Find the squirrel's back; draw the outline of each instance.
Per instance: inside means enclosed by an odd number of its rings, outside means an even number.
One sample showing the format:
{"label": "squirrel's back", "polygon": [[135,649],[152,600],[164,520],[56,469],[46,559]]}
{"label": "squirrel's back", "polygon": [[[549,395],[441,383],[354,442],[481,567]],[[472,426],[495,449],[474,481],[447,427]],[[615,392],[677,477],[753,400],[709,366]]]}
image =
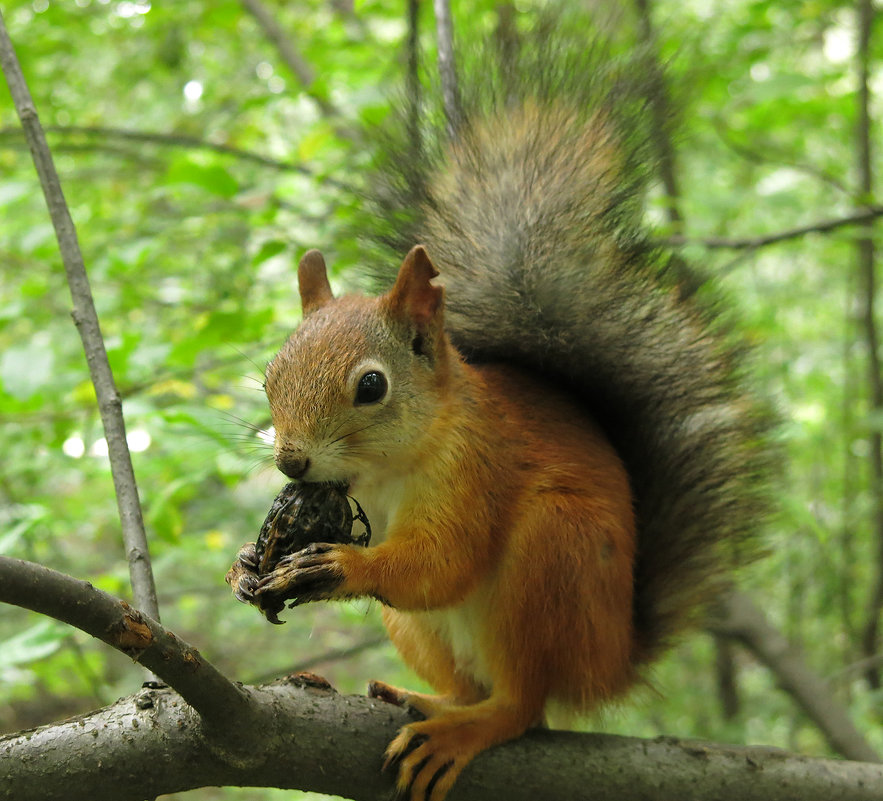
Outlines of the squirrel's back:
{"label": "squirrel's back", "polygon": [[738,558],[765,511],[768,413],[746,384],[732,339],[709,305],[685,284],[685,269],[650,243],[642,221],[644,175],[648,162],[640,93],[594,52],[573,58],[548,42],[522,48],[524,63],[499,72],[495,86],[486,69],[475,77],[477,89],[462,85],[463,116],[453,136],[441,130],[421,142],[422,164],[413,164],[414,142],[385,158],[387,169],[377,194],[385,216],[401,227],[386,243],[402,253],[417,241],[425,244],[446,289],[446,326],[455,345],[470,361],[515,363],[574,393],[600,423],[627,466],[635,499],[638,530],[634,610],[637,662],[653,657]]}

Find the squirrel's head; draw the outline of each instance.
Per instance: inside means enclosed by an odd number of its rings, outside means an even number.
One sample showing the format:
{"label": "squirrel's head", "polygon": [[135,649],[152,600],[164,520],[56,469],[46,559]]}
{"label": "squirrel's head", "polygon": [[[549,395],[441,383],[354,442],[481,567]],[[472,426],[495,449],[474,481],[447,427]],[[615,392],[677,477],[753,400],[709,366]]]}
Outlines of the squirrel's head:
{"label": "squirrel's head", "polygon": [[405,257],[393,288],[381,297],[333,296],[321,253],[312,249],[299,262],[298,277],[304,320],[267,367],[265,386],[275,432],[274,456],[278,468],[289,477],[311,481],[349,481],[378,468],[398,462],[403,469],[417,456],[430,423],[435,417],[446,387],[451,351],[443,327],[443,290],[430,282],[438,274],[422,245],[416,247]]}

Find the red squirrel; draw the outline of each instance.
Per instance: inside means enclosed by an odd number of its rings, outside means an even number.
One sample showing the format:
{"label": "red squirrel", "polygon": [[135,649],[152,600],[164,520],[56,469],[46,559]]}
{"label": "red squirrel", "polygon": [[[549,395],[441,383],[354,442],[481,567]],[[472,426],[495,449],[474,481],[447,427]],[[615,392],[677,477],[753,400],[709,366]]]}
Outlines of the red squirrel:
{"label": "red squirrel", "polygon": [[[378,297],[333,296],[322,256],[314,250],[302,257],[298,275],[304,319],[267,368],[265,387],[275,432],[275,464],[288,476],[305,482],[346,482],[372,522],[372,547],[313,544],[287,560],[261,584],[264,592],[284,592],[298,601],[366,597],[380,601],[389,635],[405,662],[439,694],[421,695],[373,682],[372,695],[417,709],[426,719],[406,725],[387,749],[386,762],[398,768],[398,790],[413,800],[442,800],[465,765],[478,753],[541,723],[550,703],[581,713],[623,693],[709,591],[763,511],[766,415],[745,384],[728,337],[666,258],[648,243],[641,221],[633,143],[618,86],[599,89],[585,69],[580,74],[584,93],[530,91],[465,105],[462,125],[436,148],[426,148],[426,166],[386,185],[402,187],[398,198],[381,200],[411,215],[399,236],[411,247],[390,290]],[[389,161],[409,170],[405,154]]]}

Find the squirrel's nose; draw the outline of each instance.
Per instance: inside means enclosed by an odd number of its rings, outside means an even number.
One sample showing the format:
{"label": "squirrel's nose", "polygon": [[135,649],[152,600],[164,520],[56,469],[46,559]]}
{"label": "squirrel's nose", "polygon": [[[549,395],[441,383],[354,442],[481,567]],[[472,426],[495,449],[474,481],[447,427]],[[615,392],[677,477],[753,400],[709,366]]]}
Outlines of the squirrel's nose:
{"label": "squirrel's nose", "polygon": [[310,466],[310,459],[292,454],[279,454],[276,458],[276,464],[279,470],[291,479],[300,479],[305,475]]}

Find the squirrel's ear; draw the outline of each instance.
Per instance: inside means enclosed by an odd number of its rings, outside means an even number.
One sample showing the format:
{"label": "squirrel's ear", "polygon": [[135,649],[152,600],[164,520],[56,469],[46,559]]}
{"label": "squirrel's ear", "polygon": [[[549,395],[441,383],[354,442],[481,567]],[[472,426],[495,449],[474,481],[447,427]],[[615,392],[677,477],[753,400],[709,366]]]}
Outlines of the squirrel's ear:
{"label": "squirrel's ear", "polygon": [[304,254],[299,263],[298,270],[298,280],[302,309],[304,315],[333,299],[332,291],[327,277],[325,261],[321,253],[317,250],[313,249]]}
{"label": "squirrel's ear", "polygon": [[444,293],[442,288],[431,285],[430,280],[439,274],[422,245],[416,245],[406,256],[401,266],[395,283],[388,296],[390,309],[394,312],[404,313],[413,320],[419,329],[425,329],[433,320],[441,309]]}

